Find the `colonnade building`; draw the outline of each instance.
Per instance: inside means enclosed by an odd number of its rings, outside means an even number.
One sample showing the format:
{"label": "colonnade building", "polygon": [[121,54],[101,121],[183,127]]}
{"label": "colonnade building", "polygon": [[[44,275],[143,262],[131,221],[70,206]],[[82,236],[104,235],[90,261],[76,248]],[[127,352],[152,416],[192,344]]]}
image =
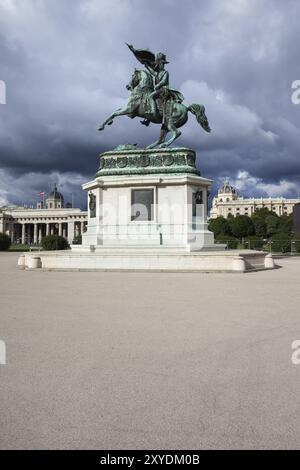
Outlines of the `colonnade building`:
{"label": "colonnade building", "polygon": [[69,204],[64,205],[64,198],[55,185],[53,189],[46,199],[37,203],[37,208],[28,208],[12,206],[7,206],[0,208],[0,232],[5,233],[9,235],[13,244],[40,244],[43,236],[53,234],[62,236],[67,239],[69,243],[72,243],[75,237],[80,235],[85,231],[87,223],[87,212],[78,208],[74,208]]}
{"label": "colonnade building", "polygon": [[225,181],[223,185],[219,190],[217,196],[214,197],[212,203],[212,208],[210,212],[210,218],[215,218],[219,216],[226,218],[231,214],[232,216],[243,215],[251,216],[255,211],[256,209],[267,208],[271,211],[275,212],[278,216],[293,214],[293,209],[296,204],[300,202],[300,198],[288,199],[282,197],[272,198],[246,198],[239,196],[237,190],[226,181]]}

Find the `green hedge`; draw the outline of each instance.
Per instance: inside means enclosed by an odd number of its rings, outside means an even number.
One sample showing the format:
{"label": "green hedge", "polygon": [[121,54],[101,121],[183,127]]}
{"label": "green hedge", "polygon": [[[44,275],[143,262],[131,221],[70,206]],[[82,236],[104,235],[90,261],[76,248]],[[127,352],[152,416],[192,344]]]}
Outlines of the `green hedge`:
{"label": "green hedge", "polygon": [[245,248],[251,249],[254,250],[262,250],[263,248],[264,242],[262,238],[254,236],[250,236],[245,239],[244,244]]}
{"label": "green hedge", "polygon": [[42,245],[43,249],[48,251],[57,250],[63,250],[69,248],[69,244],[67,240],[64,237],[56,235],[49,235],[42,238]]}
{"label": "green hedge", "polygon": [[3,233],[0,233],[0,251],[4,251],[8,250],[11,244],[11,242],[10,237]]}
{"label": "green hedge", "polygon": [[273,235],[272,240],[272,251],[274,252],[287,253],[291,252],[291,238],[288,234],[284,233],[281,233]]}
{"label": "green hedge", "polygon": [[295,249],[296,253],[300,253],[300,236],[294,238],[294,242],[293,247],[294,245],[294,251]]}
{"label": "green hedge", "polygon": [[238,239],[230,235],[223,234],[219,234],[216,238],[215,236],[215,240],[217,243],[221,243],[226,244],[228,249],[236,249],[238,246]]}

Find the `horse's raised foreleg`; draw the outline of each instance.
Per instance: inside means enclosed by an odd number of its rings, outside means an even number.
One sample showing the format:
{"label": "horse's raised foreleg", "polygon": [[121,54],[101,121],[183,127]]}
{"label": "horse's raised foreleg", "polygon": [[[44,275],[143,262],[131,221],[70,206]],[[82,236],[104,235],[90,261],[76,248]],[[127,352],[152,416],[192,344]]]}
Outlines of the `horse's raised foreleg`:
{"label": "horse's raised foreleg", "polygon": [[102,123],[98,129],[100,131],[104,129],[106,125],[110,125],[113,123],[113,119],[118,116],[127,115],[131,112],[130,111],[127,106],[126,108],[119,108],[115,111]]}

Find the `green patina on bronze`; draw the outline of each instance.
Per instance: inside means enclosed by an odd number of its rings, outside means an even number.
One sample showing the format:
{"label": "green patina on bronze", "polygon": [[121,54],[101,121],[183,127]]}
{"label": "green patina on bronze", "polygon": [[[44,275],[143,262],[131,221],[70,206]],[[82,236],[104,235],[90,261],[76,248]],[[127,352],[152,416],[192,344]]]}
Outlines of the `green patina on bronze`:
{"label": "green patina on bronze", "polygon": [[197,169],[195,164],[196,160],[196,155],[194,150],[182,148],[149,150],[141,149],[137,149],[133,146],[127,145],[132,148],[127,150],[120,150],[120,147],[113,151],[106,152],[100,155],[100,164],[96,177],[120,175],[135,175],[175,173],[176,174],[185,173],[201,175]]}
{"label": "green patina on bronze", "polygon": [[[152,123],[157,124],[161,124],[160,138],[146,148],[154,148],[158,146],[161,148],[170,146],[181,134],[180,128],[187,122],[189,112],[195,116],[200,126],[207,132],[211,131],[205,111],[204,105],[195,103],[188,105],[183,104],[184,98],[182,93],[171,88],[169,82],[169,73],[165,68],[168,62],[164,53],[160,52],[156,55],[147,49],[136,49],[131,45],[127,45],[138,61],[145,67],[140,70],[135,70],[130,81],[126,86],[127,90],[131,93],[125,107],[119,108],[109,115],[99,127],[100,132],[108,125],[111,125],[117,116],[127,116],[131,118],[139,117],[143,118],[142,124],[148,126]],[[168,141],[166,137],[170,131],[172,134]]]}

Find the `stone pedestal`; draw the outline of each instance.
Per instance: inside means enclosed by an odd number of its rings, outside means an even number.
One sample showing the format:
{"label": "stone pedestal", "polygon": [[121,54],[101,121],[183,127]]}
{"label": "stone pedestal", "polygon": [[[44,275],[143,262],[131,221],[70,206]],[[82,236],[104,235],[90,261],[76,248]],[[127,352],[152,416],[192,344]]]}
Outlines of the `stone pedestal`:
{"label": "stone pedestal", "polygon": [[[243,272],[276,267],[270,256],[266,261],[264,253],[247,250],[225,250],[225,246],[214,243],[214,237],[207,227],[207,200],[212,181],[202,177],[195,167],[196,156],[194,151],[185,148],[150,150],[139,150],[132,147],[118,151],[107,152],[101,155],[99,169],[94,179],[83,185],[88,197],[88,228],[82,235],[82,245],[73,245],[71,250],[39,253],[39,260],[35,259],[32,253],[25,253],[25,261],[20,260],[20,265],[33,269],[41,267],[45,269],[95,270],[172,271],[185,271],[189,272],[210,271]],[[73,224],[68,229],[69,239],[73,240]]]}
{"label": "stone pedestal", "polygon": [[86,249],[92,246],[94,250],[111,247],[162,247],[192,251],[220,249],[220,245],[214,245],[213,234],[207,230],[207,200],[212,181],[201,177],[195,166],[196,154],[191,149],[177,149],[143,150],[131,150],[108,152],[101,155],[99,169],[94,180],[83,185],[88,194],[89,211],[87,231],[82,236],[82,246],[73,247],[76,251]]}

